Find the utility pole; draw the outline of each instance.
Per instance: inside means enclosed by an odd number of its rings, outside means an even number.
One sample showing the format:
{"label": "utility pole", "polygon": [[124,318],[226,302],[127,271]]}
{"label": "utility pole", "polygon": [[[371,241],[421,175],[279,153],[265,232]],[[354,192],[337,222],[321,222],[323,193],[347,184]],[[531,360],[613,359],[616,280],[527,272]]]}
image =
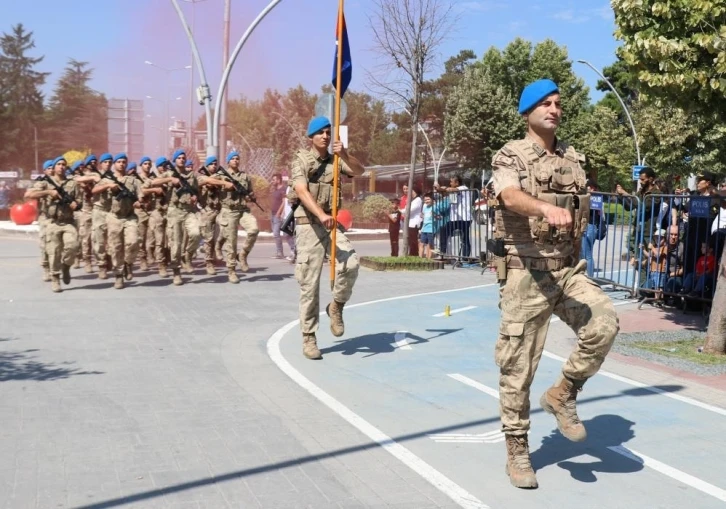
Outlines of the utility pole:
{"label": "utility pole", "polygon": [[[226,155],[227,149],[227,123],[228,87],[224,87],[223,98],[221,112],[216,112],[221,120],[220,125],[220,138],[219,143],[220,159]],[[231,0],[225,0],[224,15],[223,38],[223,63],[222,70],[226,69],[229,61],[230,22],[231,16]]]}

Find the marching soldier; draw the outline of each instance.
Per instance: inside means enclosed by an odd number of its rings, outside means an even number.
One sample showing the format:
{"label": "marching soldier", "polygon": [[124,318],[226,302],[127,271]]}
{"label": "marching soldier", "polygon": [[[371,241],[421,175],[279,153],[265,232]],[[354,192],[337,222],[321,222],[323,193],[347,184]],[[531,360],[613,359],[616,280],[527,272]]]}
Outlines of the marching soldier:
{"label": "marching soldier", "polygon": [[[306,133],[313,143],[311,149],[297,151],[292,167],[290,199],[299,203],[294,213],[297,261],[295,268],[295,276],[300,286],[300,325],[303,337],[303,354],[310,359],[323,358],[317,346],[316,332],[319,324],[319,298],[321,274],[326,254],[330,253],[330,230],[337,224],[331,215],[334,199],[340,200],[340,189],[338,196],[333,196],[333,159],[328,152],[331,135],[331,123],[326,117],[315,117],[310,122]],[[344,305],[350,298],[358,274],[359,258],[345,234],[341,231],[336,234],[336,271],[332,302],[327,306],[326,311],[330,318],[330,328],[333,335],[339,337],[345,333],[342,313]],[[333,143],[333,152],[339,155],[341,172],[350,176],[361,176],[364,172],[364,167],[356,158],[348,154],[340,140]]]}
{"label": "marching soldier", "polygon": [[[167,191],[168,185],[154,184],[155,179],[150,173],[146,183],[148,187],[155,189],[155,194],[151,195],[147,195],[148,205],[150,212],[149,225],[147,237],[147,247],[150,253],[153,253],[153,259],[157,262],[159,277],[168,277],[167,269],[169,260],[169,251],[168,240],[166,232],[167,226],[167,209],[168,211]],[[162,156],[156,159],[155,164],[158,176],[172,168],[167,158]]]}
{"label": "marching soldier", "polygon": [[[205,267],[208,275],[214,275],[216,272],[214,264],[215,256],[215,246],[219,233],[216,221],[221,208],[219,187],[214,185],[208,185],[208,178],[201,190],[200,203],[201,208],[200,219],[201,232],[204,243]],[[205,166],[200,169],[200,173],[207,177],[214,176],[217,171],[218,160],[216,156],[209,156],[205,162]]]}
{"label": "marching soldier", "polygon": [[[243,200],[245,204],[244,209],[239,219],[239,223],[244,229],[246,233],[246,239],[238,255],[241,272],[246,272],[249,270],[248,257],[252,249],[256,242],[259,232],[258,222],[247,204],[256,198],[255,197],[251,179],[247,173],[241,170],[240,165],[240,158],[238,152],[234,151],[227,155],[228,170],[231,175],[239,175],[239,177],[235,177],[244,193]],[[223,244],[227,243],[229,237],[225,236]],[[238,249],[235,243],[234,250]]]}
{"label": "marching soldier", "polygon": [[[92,212],[93,214],[93,196],[91,192],[95,182],[93,170],[95,167],[96,159],[94,155],[89,155],[84,162],[83,167],[83,178],[76,178],[81,204],[78,222],[78,229],[80,253],[79,257],[83,260],[85,273],[93,273]],[[89,180],[85,177],[91,177]]]}
{"label": "marching soldier", "polygon": [[52,291],[57,293],[62,291],[60,282],[62,274],[63,283],[69,285],[71,280],[70,269],[77,255],[78,245],[77,233],[74,223],[73,213],[79,206],[76,200],[76,183],[72,180],[66,178],[66,160],[61,156],[54,160],[52,164],[52,175],[43,180],[36,182],[34,186],[25,193],[25,199],[47,199],[47,220],[45,227],[46,248],[50,267]]}
{"label": "marching soldier", "polygon": [[[43,269],[43,282],[51,282],[50,263],[47,250],[47,241],[46,237],[48,220],[47,210],[48,200],[46,196],[41,196],[37,198],[37,202],[39,233],[39,243],[41,258],[41,266]],[[44,176],[49,177],[53,175],[53,160],[48,160],[43,163],[43,168]],[[43,180],[43,177],[38,177],[35,181],[39,182]],[[28,196],[26,192],[26,198]]]}
{"label": "marching soldier", "polygon": [[[107,279],[107,271],[111,269],[112,263],[107,253],[107,216],[111,206],[111,195],[107,192],[94,193],[93,198],[92,227],[93,247],[99,271],[99,279]],[[90,160],[96,185],[111,167],[113,156],[109,153],[104,153],[98,160],[98,167]]]}
{"label": "marching soldier", "polygon": [[150,175],[152,162],[148,156],[143,156],[135,174],[144,189],[153,189],[153,191],[144,193],[141,202],[141,206],[135,211],[139,220],[139,247],[140,269],[143,271],[147,270],[150,262],[154,261],[154,254],[149,240],[152,236],[151,228],[154,224],[151,220],[151,214],[156,207],[157,197],[163,195],[163,190],[160,188],[152,188]]}
{"label": "marching soldier", "polygon": [[133,280],[133,263],[136,258],[139,245],[138,219],[135,212],[140,208],[140,198],[142,194],[141,184],[134,176],[126,174],[127,158],[126,154],[120,153],[113,158],[113,175],[106,175],[93,189],[93,194],[109,193],[111,197],[111,208],[107,215],[108,231],[108,250],[112,260],[115,279],[114,289],[124,289],[124,279]]}
{"label": "marching soldier", "polygon": [[[83,159],[74,163],[70,168],[66,170],[67,178],[74,179],[83,176],[84,163]],[[83,200],[83,194],[80,190],[80,186],[78,186],[78,201],[79,207],[74,212],[74,222],[77,232],[80,232],[81,226],[82,212],[81,212]],[[81,257],[80,250],[80,238],[79,240],[79,246],[78,255],[74,262],[73,266],[74,270],[80,268]]]}
{"label": "marching soldier", "polygon": [[494,252],[500,283],[501,322],[494,360],[500,369],[500,411],[507,452],[506,470],[512,484],[520,488],[536,488],[538,484],[530,459],[528,441],[530,422],[530,388],[542,353],[552,313],[556,314],[576,332],[579,340],[557,380],[541,397],[540,404],[545,411],[555,416],[558,428],[565,438],[578,442],[586,439],[586,431],[576,412],[576,398],[586,381],[597,372],[610,349],[618,330],[618,319],[611,301],[585,274],[586,261],[579,262],[579,245],[589,219],[589,196],[585,188],[586,175],[581,165],[585,158],[555,136],[562,114],[559,89],[552,80],[540,80],[525,87],[520,99],[519,112],[527,123],[527,134],[524,139],[509,142],[492,158],[494,191],[500,205],[495,215],[496,227]]}
{"label": "marching soldier", "polygon": [[[170,251],[171,265],[173,272],[173,283],[178,286],[184,284],[181,275],[182,262],[187,272],[191,272],[191,261],[201,236],[196,212],[199,187],[199,182],[196,176],[185,167],[186,155],[183,150],[179,149],[172,156],[174,168],[161,174],[159,178],[153,179],[153,185],[168,184],[166,197],[169,208],[167,214],[167,234]],[[187,234],[188,242],[185,251],[184,234]]]}

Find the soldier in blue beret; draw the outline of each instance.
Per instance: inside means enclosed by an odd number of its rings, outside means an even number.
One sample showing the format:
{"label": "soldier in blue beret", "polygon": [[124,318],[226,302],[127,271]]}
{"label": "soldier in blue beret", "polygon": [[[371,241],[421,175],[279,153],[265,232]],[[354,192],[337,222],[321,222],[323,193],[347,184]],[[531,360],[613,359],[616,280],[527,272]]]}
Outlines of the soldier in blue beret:
{"label": "soldier in blue beret", "polygon": [[497,200],[495,241],[491,248],[500,282],[501,325],[495,351],[495,360],[500,369],[500,412],[507,450],[507,473],[513,485],[520,488],[536,488],[538,483],[530,461],[528,442],[530,399],[530,387],[542,353],[552,313],[558,315],[578,336],[577,344],[556,381],[541,397],[540,404],[544,411],[555,416],[558,428],[565,438],[577,442],[586,440],[586,431],[576,412],[576,398],[586,381],[597,372],[610,349],[619,328],[618,319],[611,301],[586,275],[586,260],[579,260],[581,240],[589,222],[589,196],[586,186],[586,174],[582,167],[585,158],[555,135],[562,118],[561,96],[557,84],[547,78],[530,84],[521,92],[519,111],[527,125],[526,138],[507,143],[493,158],[493,187]]}

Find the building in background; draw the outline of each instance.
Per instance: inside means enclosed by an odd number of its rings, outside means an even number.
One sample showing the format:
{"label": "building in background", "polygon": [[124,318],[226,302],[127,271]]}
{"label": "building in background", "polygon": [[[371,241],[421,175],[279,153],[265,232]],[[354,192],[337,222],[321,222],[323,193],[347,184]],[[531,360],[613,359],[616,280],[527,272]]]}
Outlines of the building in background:
{"label": "building in background", "polygon": [[125,99],[109,99],[108,104],[108,135],[109,151],[114,154],[125,152],[131,161],[139,161],[144,154],[144,107],[143,100]]}

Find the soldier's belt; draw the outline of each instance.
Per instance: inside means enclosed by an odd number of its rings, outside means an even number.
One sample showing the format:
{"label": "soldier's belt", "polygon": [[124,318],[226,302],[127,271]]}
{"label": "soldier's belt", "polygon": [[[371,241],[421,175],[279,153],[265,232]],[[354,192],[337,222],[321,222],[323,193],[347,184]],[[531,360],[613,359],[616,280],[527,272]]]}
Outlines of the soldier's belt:
{"label": "soldier's belt", "polygon": [[316,224],[321,225],[320,221],[315,218],[311,218],[306,216],[304,217],[296,217],[294,218],[296,226],[297,225],[309,225]]}
{"label": "soldier's belt", "polygon": [[507,256],[507,269],[519,269],[543,271],[555,271],[574,266],[573,265],[573,258],[569,257],[556,259],[548,258],[536,258],[513,256]]}

